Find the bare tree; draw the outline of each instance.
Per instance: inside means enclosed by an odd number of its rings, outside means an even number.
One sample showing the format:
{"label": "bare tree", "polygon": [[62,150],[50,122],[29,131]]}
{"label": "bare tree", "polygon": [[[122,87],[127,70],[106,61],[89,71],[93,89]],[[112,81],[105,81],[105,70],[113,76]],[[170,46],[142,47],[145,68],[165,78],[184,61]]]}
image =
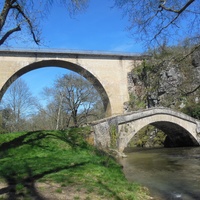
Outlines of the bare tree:
{"label": "bare tree", "polygon": [[42,106],[39,107],[39,111],[46,115],[46,117],[48,118],[48,122],[49,128],[47,129],[56,129],[54,130],[66,129],[69,125],[69,124],[71,117],[69,113],[69,111],[64,104],[64,98],[65,94],[57,88],[55,87],[50,87],[52,88],[44,87],[41,95],[43,96],[47,103],[47,105],[42,107]]}
{"label": "bare tree", "polygon": [[142,36],[140,37],[143,41],[147,41],[152,44],[156,42],[158,45],[163,44],[167,40],[173,41],[172,39],[178,40],[179,39],[191,38],[199,40],[199,36],[200,8],[200,4],[198,0],[133,0],[115,0],[115,5],[119,8],[123,9],[125,15],[128,15],[130,24],[129,29],[134,31],[135,36]]}
{"label": "bare tree", "polygon": [[[63,76],[57,79],[54,84],[53,88],[46,88],[44,92],[45,96],[52,96],[50,104],[48,106],[48,110],[50,107],[55,111],[50,115],[54,116],[55,124],[55,129],[61,129],[61,127],[67,128],[63,124],[67,125],[71,124],[71,125],[76,127],[82,124],[87,123],[89,118],[96,115],[95,110],[98,103],[98,109],[102,111],[101,107],[103,107],[102,103],[103,102],[99,103],[100,99],[99,95],[90,82],[89,82],[79,75],[73,74],[75,73],[71,73]],[[98,113],[99,117],[101,115]]]}
{"label": "bare tree", "polygon": [[[30,35],[35,43],[38,44],[40,43],[40,34],[39,21],[43,19],[42,18],[47,9],[47,7],[53,5],[56,1],[52,0],[38,1],[37,2],[32,0],[5,0],[0,3],[0,11],[1,9],[0,16],[0,45],[4,44],[11,36],[16,35],[16,33],[21,31]],[[66,6],[66,7],[71,14],[72,14],[83,9],[87,2],[87,0],[60,0],[59,2]],[[19,39],[19,34],[18,37]]]}
{"label": "bare tree", "polygon": [[78,126],[81,124],[87,123],[87,117],[90,116],[92,108],[93,108],[95,104],[99,99],[100,96],[94,88],[93,85],[82,77],[75,74],[68,74],[57,80],[56,84],[57,88],[60,88],[63,92],[64,90],[65,94],[64,103],[67,108],[67,109],[71,111],[71,118],[72,116],[74,126]]}
{"label": "bare tree", "polygon": [[10,131],[18,131],[23,130],[23,122],[24,124],[26,118],[33,112],[35,108],[36,100],[32,95],[26,83],[21,79],[17,79],[10,87],[7,91],[2,100],[4,108],[7,114],[3,116],[7,116],[7,122],[10,128],[9,132]]}
{"label": "bare tree", "polygon": [[9,119],[11,119],[12,114],[12,110],[8,108],[4,108],[2,107],[0,111],[0,133],[8,132],[9,130],[10,124],[9,126],[10,122]]}

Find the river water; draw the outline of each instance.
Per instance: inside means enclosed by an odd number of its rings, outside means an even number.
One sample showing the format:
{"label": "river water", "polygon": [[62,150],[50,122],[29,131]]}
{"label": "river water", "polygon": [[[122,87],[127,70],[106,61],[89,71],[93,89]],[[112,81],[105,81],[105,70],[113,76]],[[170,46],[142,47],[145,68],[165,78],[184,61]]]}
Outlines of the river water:
{"label": "river water", "polygon": [[137,182],[149,188],[152,195],[158,197],[162,200],[200,200],[200,147],[194,148],[169,148],[147,149],[135,149],[131,152],[125,154],[129,157],[118,160],[123,166],[124,173],[128,180],[131,181]]}

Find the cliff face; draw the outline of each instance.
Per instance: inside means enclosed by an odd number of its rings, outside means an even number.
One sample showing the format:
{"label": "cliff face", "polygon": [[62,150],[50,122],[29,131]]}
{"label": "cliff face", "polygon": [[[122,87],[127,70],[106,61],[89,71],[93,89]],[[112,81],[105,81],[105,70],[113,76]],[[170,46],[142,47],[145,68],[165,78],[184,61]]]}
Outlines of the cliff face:
{"label": "cliff face", "polygon": [[190,57],[180,62],[174,59],[167,60],[159,62],[159,61],[152,60],[145,62],[140,66],[136,67],[132,72],[128,74],[129,86],[130,99],[129,106],[128,110],[136,110],[141,108],[148,107],[161,106],[168,107],[180,110],[185,106],[192,103],[198,104],[200,100],[200,51],[193,53]]}

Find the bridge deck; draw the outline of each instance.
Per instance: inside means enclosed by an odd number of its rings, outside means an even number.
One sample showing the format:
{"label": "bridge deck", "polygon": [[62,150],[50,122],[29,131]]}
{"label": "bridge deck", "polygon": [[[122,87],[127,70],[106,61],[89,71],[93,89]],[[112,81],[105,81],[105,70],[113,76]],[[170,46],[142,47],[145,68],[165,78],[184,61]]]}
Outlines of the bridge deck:
{"label": "bridge deck", "polygon": [[146,54],[132,53],[117,52],[99,51],[92,51],[78,50],[74,50],[56,49],[0,49],[0,56],[9,55],[22,55],[27,54],[29,55],[34,54],[35,57],[35,54],[40,55],[50,55],[52,54],[57,55],[55,54],[64,55],[74,55],[89,56],[93,57],[94,56],[113,57],[129,58],[133,59],[137,59],[142,57],[143,59],[146,58],[150,57],[150,56]]}

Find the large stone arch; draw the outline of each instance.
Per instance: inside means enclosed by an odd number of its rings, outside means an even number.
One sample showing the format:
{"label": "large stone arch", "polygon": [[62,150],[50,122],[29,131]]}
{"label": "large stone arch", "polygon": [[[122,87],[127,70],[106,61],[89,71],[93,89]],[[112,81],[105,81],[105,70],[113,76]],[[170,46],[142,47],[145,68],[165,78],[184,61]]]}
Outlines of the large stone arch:
{"label": "large stone arch", "polygon": [[171,144],[166,146],[198,146],[199,144],[196,138],[196,123],[192,123],[189,121],[190,123],[186,123],[186,120],[181,117],[174,116],[169,114],[154,114],[152,115],[144,116],[137,119],[132,120],[134,121],[129,120],[128,122],[124,123],[118,125],[118,131],[119,135],[118,148],[120,152],[123,152],[132,138],[133,138],[136,133],[143,128],[148,125],[152,125],[158,128],[167,134],[168,140],[167,144]]}
{"label": "large stone arch", "polygon": [[[118,53],[120,54],[101,52],[92,52],[94,51],[86,52],[75,51],[45,50],[0,50],[0,72],[0,100],[8,84],[8,79],[12,76],[13,80],[15,78],[14,74],[19,71],[23,72],[22,68],[30,66],[30,67],[34,66],[35,67],[44,66],[44,62],[50,62],[49,66],[62,66],[66,67],[66,65],[74,71],[78,71],[80,73],[86,71],[85,76],[92,77],[93,84],[102,86],[100,90],[98,86],[97,88],[99,90],[103,100],[107,115],[108,116],[118,115],[124,113],[126,107],[124,107],[125,103],[129,101],[129,79],[126,78],[133,68],[142,62],[142,60],[148,58],[148,56],[136,54],[128,54]],[[72,64],[70,66],[66,64]]]}
{"label": "large stone arch", "polygon": [[8,79],[4,85],[3,86],[0,92],[0,102],[4,94],[8,88],[16,79],[30,71],[41,68],[54,66],[64,68],[77,73],[79,74],[91,82],[91,83],[96,89],[101,97],[104,107],[107,116],[111,115],[110,114],[111,109],[110,105],[110,102],[107,93],[104,88],[103,86],[97,78],[91,73],[90,72],[79,65],[71,62],[61,60],[57,60],[51,59],[53,60],[44,60],[32,63],[27,65],[23,67],[17,71],[10,77]]}

